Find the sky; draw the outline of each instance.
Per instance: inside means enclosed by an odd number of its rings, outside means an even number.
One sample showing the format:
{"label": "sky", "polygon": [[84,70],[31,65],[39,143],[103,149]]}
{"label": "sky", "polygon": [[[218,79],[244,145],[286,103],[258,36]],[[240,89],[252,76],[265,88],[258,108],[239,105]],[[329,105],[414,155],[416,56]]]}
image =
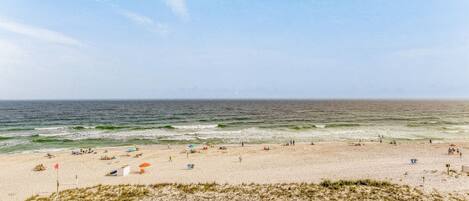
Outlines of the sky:
{"label": "sky", "polygon": [[0,4],[0,99],[238,99],[267,98],[279,99],[390,98],[394,99],[423,98],[469,98],[469,1],[465,0],[385,0],[186,0],[84,0],[70,1],[48,0],[2,0]]}

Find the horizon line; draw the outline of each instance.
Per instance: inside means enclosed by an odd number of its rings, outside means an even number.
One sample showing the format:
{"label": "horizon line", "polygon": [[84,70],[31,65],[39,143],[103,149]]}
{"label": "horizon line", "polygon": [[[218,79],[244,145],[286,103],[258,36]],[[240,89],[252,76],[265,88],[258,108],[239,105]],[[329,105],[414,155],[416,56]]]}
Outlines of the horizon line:
{"label": "horizon line", "polygon": [[433,98],[411,97],[402,98],[396,97],[398,98],[95,98],[63,99],[0,99],[0,101],[4,102],[9,101],[469,101],[469,98],[465,97],[456,98],[446,97]]}

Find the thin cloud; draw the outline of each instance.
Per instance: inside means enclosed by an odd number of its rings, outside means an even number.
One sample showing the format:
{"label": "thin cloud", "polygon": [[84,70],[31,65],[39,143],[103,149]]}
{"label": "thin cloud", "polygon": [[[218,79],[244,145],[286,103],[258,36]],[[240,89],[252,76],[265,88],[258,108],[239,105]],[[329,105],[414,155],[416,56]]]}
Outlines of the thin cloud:
{"label": "thin cloud", "polygon": [[54,31],[43,28],[36,27],[24,24],[19,23],[6,19],[0,18],[0,29],[1,29],[18,34],[29,37],[52,43],[70,46],[84,46],[84,44],[78,40],[66,35],[59,32]]}
{"label": "thin cloud", "polygon": [[181,19],[184,20],[189,20],[189,13],[186,4],[186,0],[165,0],[166,5],[170,8],[171,8],[172,12]]}
{"label": "thin cloud", "polygon": [[129,11],[125,11],[121,10],[123,11],[118,12],[122,15],[134,22],[141,25],[153,25],[154,23],[154,21],[148,17],[134,13]]}
{"label": "thin cloud", "polygon": [[142,26],[144,26],[147,30],[165,35],[168,33],[168,28],[166,25],[156,22],[155,22],[150,18],[146,16],[126,10],[119,9],[118,13],[131,21],[136,24]]}
{"label": "thin cloud", "polygon": [[0,66],[4,67],[0,69],[0,73],[2,69],[3,70],[7,70],[6,68],[10,67],[8,66],[13,66],[17,64],[21,63],[25,61],[25,56],[28,56],[27,55],[23,49],[16,44],[10,41],[6,40],[0,40]]}

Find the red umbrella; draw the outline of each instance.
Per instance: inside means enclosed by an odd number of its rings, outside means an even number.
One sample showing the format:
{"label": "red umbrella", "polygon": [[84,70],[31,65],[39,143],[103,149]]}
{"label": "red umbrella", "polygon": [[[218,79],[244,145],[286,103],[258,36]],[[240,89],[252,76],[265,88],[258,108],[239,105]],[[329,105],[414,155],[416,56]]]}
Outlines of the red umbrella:
{"label": "red umbrella", "polygon": [[141,168],[149,167],[152,165],[150,163],[146,162],[143,163],[138,166]]}

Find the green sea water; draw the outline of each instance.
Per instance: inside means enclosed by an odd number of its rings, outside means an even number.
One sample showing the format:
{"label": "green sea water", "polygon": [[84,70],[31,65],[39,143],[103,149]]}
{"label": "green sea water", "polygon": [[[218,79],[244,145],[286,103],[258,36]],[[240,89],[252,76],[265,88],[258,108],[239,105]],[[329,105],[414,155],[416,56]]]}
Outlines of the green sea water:
{"label": "green sea water", "polygon": [[376,139],[379,134],[391,138],[411,140],[428,139],[461,139],[469,137],[469,101],[412,101],[358,100],[147,100],[143,101],[0,101],[0,152],[5,153],[24,151],[77,148],[84,147],[118,146],[147,144],[226,143],[238,143],[242,141],[255,143],[264,142],[283,142],[291,138],[300,141]]}

